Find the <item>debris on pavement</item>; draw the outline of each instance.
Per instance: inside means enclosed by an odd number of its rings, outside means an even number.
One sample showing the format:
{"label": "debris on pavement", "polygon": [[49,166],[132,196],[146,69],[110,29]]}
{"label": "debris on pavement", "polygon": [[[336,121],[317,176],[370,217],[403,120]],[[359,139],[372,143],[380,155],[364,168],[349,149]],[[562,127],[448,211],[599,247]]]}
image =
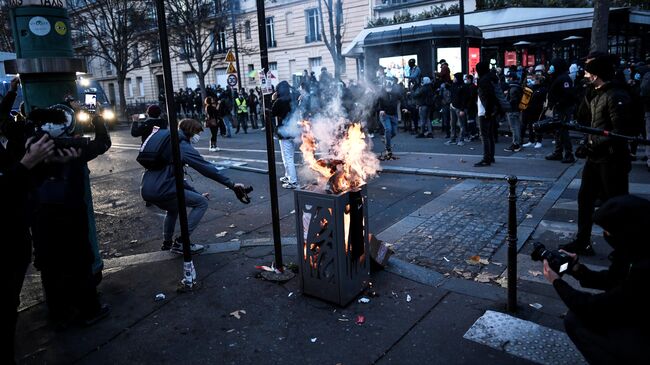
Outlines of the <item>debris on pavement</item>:
{"label": "debris on pavement", "polygon": [[426,195],[432,195],[432,192],[430,191],[424,191],[423,194]]}
{"label": "debris on pavement", "polygon": [[492,274],[483,272],[480,272],[474,279],[474,281],[482,283],[487,283],[496,278],[497,276],[496,274]]}
{"label": "debris on pavement", "polygon": [[501,287],[506,288],[508,287],[507,278],[508,277],[500,277],[500,278],[496,280],[496,283],[500,285]]}
{"label": "debris on pavement", "polygon": [[386,190],[388,188],[384,187],[381,187],[382,190]]}
{"label": "debris on pavement", "polygon": [[530,219],[533,218],[532,214],[526,214],[526,219]]}
{"label": "debris on pavement", "polygon": [[447,258],[443,256],[443,258],[446,262],[450,262],[451,261]]}
{"label": "debris on pavement", "polygon": [[293,294],[293,292],[290,292],[288,295],[288,297],[291,297]]}
{"label": "debris on pavement", "polygon": [[359,299],[358,302],[359,303],[369,303],[370,301],[370,299],[365,297],[363,297]]}
{"label": "debris on pavement", "polygon": [[234,228],[237,226],[235,224],[231,224],[230,223],[229,228]]}
{"label": "debris on pavement", "polygon": [[271,267],[264,265],[258,265],[254,267],[257,269],[271,272],[275,271],[275,269]]}
{"label": "debris on pavement", "polygon": [[246,311],[244,310],[238,310],[234,311],[229,314],[237,319],[240,319],[242,314],[246,314]]}
{"label": "debris on pavement", "polygon": [[411,302],[412,299],[410,295],[407,294],[406,299],[407,302]]}
{"label": "debris on pavement", "polygon": [[129,243],[133,245],[133,244],[137,244],[138,242],[138,240],[136,239],[132,240],[129,242]]}
{"label": "debris on pavement", "polygon": [[244,234],[246,232],[242,231],[237,231],[235,234],[235,235],[240,236]]}
{"label": "debris on pavement", "polygon": [[537,271],[529,270],[528,273],[530,274],[534,277],[536,277],[542,275],[542,272],[541,271]]}
{"label": "debris on pavement", "polygon": [[155,301],[161,301],[166,299],[166,298],[165,294],[161,293],[160,293],[155,296]]}
{"label": "debris on pavement", "polygon": [[311,342],[314,343],[317,341],[317,337],[313,338],[311,338]]}
{"label": "debris on pavement", "polygon": [[532,307],[538,310],[542,308],[543,307],[542,304],[538,303],[530,303],[532,304],[528,304]]}
{"label": "debris on pavement", "polygon": [[235,329],[230,329],[225,332],[230,333],[231,333],[235,331]]}
{"label": "debris on pavement", "polygon": [[216,239],[217,238],[220,238],[226,236],[228,232],[226,231],[222,231],[222,232],[215,234]]}
{"label": "debris on pavement", "polygon": [[358,315],[356,320],[355,323],[359,325],[361,325],[365,323],[365,316],[361,315]]}
{"label": "debris on pavement", "polygon": [[466,262],[471,265],[477,265],[481,264],[484,265],[488,265],[489,263],[490,262],[486,259],[481,258],[479,255],[473,255],[475,256],[471,256]]}
{"label": "debris on pavement", "polygon": [[289,214],[295,214],[295,210],[292,210],[292,212],[291,210]]}
{"label": "debris on pavement", "polygon": [[377,239],[374,234],[369,234],[370,255],[373,261],[378,264],[382,267],[384,267],[388,264],[388,260],[394,253],[390,245],[382,241]]}

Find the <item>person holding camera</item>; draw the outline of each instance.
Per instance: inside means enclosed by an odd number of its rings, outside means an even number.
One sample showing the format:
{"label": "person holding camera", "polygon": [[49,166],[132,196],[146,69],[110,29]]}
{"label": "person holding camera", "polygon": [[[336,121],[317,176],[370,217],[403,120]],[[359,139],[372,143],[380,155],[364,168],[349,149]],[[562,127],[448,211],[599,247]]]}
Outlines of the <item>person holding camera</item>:
{"label": "person holding camera", "polygon": [[167,120],[161,118],[162,110],[158,105],[153,104],[149,105],[146,111],[147,118],[142,122],[138,121],[133,123],[131,127],[131,135],[134,137],[141,137],[142,144],[147,139],[152,132],[154,127],[157,127],[161,129],[168,129],[168,124]]}
{"label": "person holding camera", "polygon": [[650,335],[646,329],[650,326],[645,289],[650,279],[650,245],[641,238],[646,236],[645,228],[650,224],[650,201],[631,195],[625,195],[609,199],[594,215],[594,222],[603,228],[604,239],[614,249],[609,256],[611,263],[606,271],[594,271],[579,262],[578,255],[564,252],[571,257],[567,273],[577,279],[582,287],[602,290],[601,293],[594,294],[576,289],[563,280],[561,276],[549,266],[549,261],[544,260],[544,276],[552,285],[569,310],[563,321],[567,334],[590,364],[639,364],[647,362],[645,350],[650,341]]}
{"label": "person holding camera", "polygon": [[[628,193],[628,175],[631,169],[630,152],[626,141],[607,137],[590,135],[586,144],[581,146],[576,152],[579,157],[586,157],[586,162],[582,174],[582,181],[578,195],[578,231],[575,239],[571,242],[560,247],[566,251],[586,255],[595,255],[591,242],[592,217],[597,199],[604,201],[619,195],[624,195]],[[593,97],[590,102],[591,127],[625,135],[630,135],[629,130],[631,126],[629,122],[630,96],[621,85],[614,81],[614,63],[610,55],[602,53],[590,56],[585,65],[585,77],[593,88],[594,92]]]}
{"label": "person holding camera", "polygon": [[[141,194],[143,199],[155,205],[166,212],[163,224],[163,242],[160,250],[170,250],[175,253],[183,254],[181,237],[173,238],[178,212],[178,203],[176,197],[176,190],[174,168],[172,161],[171,148],[166,148],[163,156],[168,163],[163,169],[147,169],[143,175],[141,182]],[[199,121],[192,119],[182,119],[179,124],[179,133],[181,160],[181,164],[190,166],[202,175],[215,181],[233,190],[240,201],[247,204],[251,201],[247,195],[248,190],[241,184],[235,184],[228,178],[220,173],[214,165],[204,159],[193,146],[200,141],[200,135],[203,130],[203,126]],[[196,229],[207,209],[209,194],[201,194],[185,181],[184,193],[186,206],[192,208],[188,216],[189,235]],[[192,253],[199,253],[205,248],[201,245],[192,243],[190,245]]]}

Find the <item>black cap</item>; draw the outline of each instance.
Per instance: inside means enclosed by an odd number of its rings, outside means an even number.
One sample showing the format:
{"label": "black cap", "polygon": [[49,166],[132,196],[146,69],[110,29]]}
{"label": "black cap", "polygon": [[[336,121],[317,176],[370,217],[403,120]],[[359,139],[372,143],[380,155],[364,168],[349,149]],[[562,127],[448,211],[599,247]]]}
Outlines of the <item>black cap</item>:
{"label": "black cap", "polygon": [[442,59],[437,63],[440,64],[446,63],[448,62],[444,59]]}

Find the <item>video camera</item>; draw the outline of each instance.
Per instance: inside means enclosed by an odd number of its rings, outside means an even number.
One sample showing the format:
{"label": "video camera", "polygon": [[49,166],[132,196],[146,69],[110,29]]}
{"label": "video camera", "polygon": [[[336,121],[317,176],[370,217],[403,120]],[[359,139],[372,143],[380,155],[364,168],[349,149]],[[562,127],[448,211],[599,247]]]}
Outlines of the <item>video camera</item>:
{"label": "video camera", "polygon": [[539,242],[535,242],[533,245],[533,251],[531,254],[531,259],[534,261],[542,261],[545,259],[547,260],[551,269],[561,276],[569,270],[573,265],[573,261],[571,257],[567,254],[558,250],[548,250],[543,244]]}
{"label": "video camera", "polygon": [[253,191],[253,187],[251,186],[246,187],[241,185],[236,185],[232,188],[236,196],[241,202],[245,204],[249,204],[251,202],[250,198],[248,194]]}
{"label": "video camera", "polygon": [[86,148],[91,140],[87,137],[78,137],[74,136],[75,122],[74,111],[68,106],[62,104],[58,104],[46,109],[36,109],[32,110],[27,118],[33,126],[33,130],[34,142],[46,134],[54,141],[55,147],[59,149],[72,148]]}

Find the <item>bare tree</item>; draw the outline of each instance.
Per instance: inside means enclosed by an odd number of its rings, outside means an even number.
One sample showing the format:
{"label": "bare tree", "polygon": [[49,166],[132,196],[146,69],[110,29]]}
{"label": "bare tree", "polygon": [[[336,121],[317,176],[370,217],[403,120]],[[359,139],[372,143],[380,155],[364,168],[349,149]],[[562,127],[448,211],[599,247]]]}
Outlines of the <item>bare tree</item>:
{"label": "bare tree", "polygon": [[593,16],[592,27],[590,51],[593,52],[597,51],[606,52],[608,51],[608,28],[609,14],[610,0],[594,0],[594,12]]}
{"label": "bare tree", "polygon": [[81,50],[80,54],[100,59],[109,64],[115,69],[119,93],[119,109],[120,117],[124,117],[126,109],[126,102],[124,86],[128,72],[143,66],[141,54],[149,54],[157,42],[157,34],[153,32],[154,26],[151,16],[151,2],[142,0],[77,0],[71,18],[75,29],[91,38],[91,45]]}
{"label": "bare tree", "polygon": [[171,49],[174,55],[185,61],[197,77],[201,90],[202,99],[206,98],[205,78],[217,61],[216,54],[224,53],[226,46],[226,30],[229,24],[230,14],[230,8],[224,1],[196,0],[167,0],[169,16],[167,19],[168,23]]}
{"label": "bare tree", "polygon": [[[334,74],[335,79],[339,79],[340,77],[345,60],[342,54],[342,40],[344,32],[343,27],[343,15],[342,0],[318,0],[321,31],[324,43],[331,55],[333,60],[335,69]],[[327,32],[326,34],[325,27],[323,7],[327,13]]]}
{"label": "bare tree", "polygon": [[11,52],[14,50],[13,43],[13,38],[12,31],[9,20],[9,7],[4,2],[0,2],[0,19],[5,19],[0,26],[0,51]]}

